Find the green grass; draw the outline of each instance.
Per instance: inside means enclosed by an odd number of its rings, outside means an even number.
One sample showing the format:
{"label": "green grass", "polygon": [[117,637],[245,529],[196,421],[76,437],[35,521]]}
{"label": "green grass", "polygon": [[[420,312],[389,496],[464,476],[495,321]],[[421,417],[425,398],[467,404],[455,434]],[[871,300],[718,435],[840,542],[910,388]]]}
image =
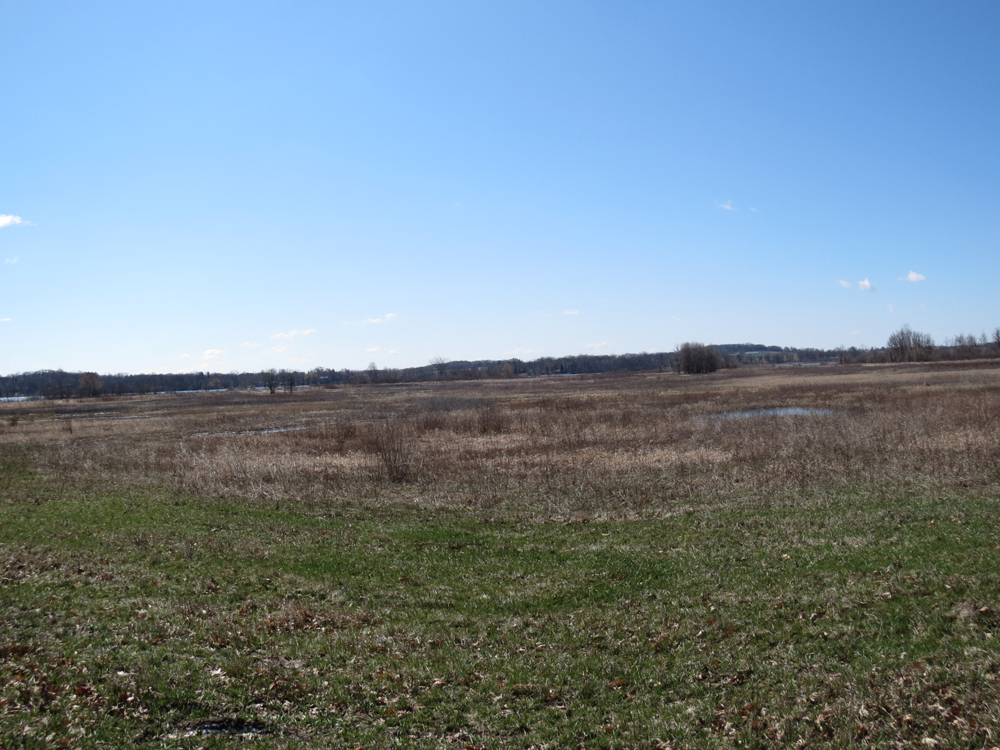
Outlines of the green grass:
{"label": "green grass", "polygon": [[994,525],[1000,501],[971,491],[945,496],[791,493],[763,505],[734,502],[649,521],[559,523],[489,519],[470,512],[409,509],[268,510],[187,495],[68,491],[33,474],[8,455],[0,482],[0,747],[228,747],[242,738],[202,733],[206,720],[235,719],[267,732],[255,735],[258,747],[649,747],[892,746],[989,747],[1000,703],[1000,661],[994,636],[1000,604],[1000,551]]}

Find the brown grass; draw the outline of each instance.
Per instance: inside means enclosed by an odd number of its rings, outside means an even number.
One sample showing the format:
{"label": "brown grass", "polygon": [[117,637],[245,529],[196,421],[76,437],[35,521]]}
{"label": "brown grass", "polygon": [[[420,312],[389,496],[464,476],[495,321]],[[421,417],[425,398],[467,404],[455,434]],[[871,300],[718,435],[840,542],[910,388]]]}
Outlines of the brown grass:
{"label": "brown grass", "polygon": [[[697,503],[779,503],[788,492],[853,488],[872,492],[995,487],[1000,474],[1000,367],[988,364],[973,368],[945,364],[803,370],[748,370],[704,376],[650,375],[301,390],[294,395],[198,394],[94,401],[10,404],[0,409],[0,446],[27,448],[30,467],[62,482],[98,486],[143,485],[214,497],[334,507],[340,504],[399,502],[555,517],[591,514],[619,517],[671,514]],[[726,419],[720,413],[789,406],[831,410],[829,415]]]}

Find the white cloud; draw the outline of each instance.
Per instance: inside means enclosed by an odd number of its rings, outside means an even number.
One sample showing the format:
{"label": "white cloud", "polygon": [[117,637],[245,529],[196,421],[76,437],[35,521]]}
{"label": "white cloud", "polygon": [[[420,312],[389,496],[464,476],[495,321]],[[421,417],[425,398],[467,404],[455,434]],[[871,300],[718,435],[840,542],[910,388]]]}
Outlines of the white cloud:
{"label": "white cloud", "polygon": [[856,331],[850,331],[850,335],[860,335],[861,333],[861,331],[854,330]]}
{"label": "white cloud", "polygon": [[681,319],[680,317],[676,316],[671,316],[671,320],[678,321],[682,320]]}
{"label": "white cloud", "polygon": [[0,214],[0,227],[5,227],[11,225],[19,225],[31,222],[25,222],[20,216],[12,215]]}
{"label": "white cloud", "polygon": [[244,342],[240,344],[240,347],[257,347],[261,345],[259,343],[245,342]]}
{"label": "white cloud", "polygon": [[394,355],[398,353],[398,350],[394,349],[390,350],[388,352],[389,355]]}
{"label": "white cloud", "polygon": [[927,278],[923,275],[911,270],[906,276],[900,277],[897,279],[901,281],[920,282],[925,281]]}
{"label": "white cloud", "polygon": [[372,347],[366,348],[366,350],[364,351],[371,353],[379,351],[379,347],[375,346],[377,347]]}
{"label": "white cloud", "polygon": [[589,343],[585,344],[585,348],[591,348],[596,349],[605,347],[609,345],[607,341],[596,343]]}
{"label": "white cloud", "polygon": [[11,322],[12,319],[10,318],[2,318],[1,320],[0,318],[0,322]]}
{"label": "white cloud", "polygon": [[563,314],[568,316],[573,315],[579,315],[579,310],[575,309],[570,309],[572,310],[565,310]]}
{"label": "white cloud", "polygon": [[724,203],[717,203],[717,206],[725,210],[732,211],[736,210],[732,204],[732,200],[728,200]]}
{"label": "white cloud", "polygon": [[286,333],[278,333],[271,336],[272,339],[290,339],[299,336],[307,336],[316,331],[316,329],[308,329],[300,331],[298,330],[293,330]]}
{"label": "white cloud", "polygon": [[398,316],[394,313],[388,313],[382,318],[370,318],[362,320],[361,323],[363,325],[376,324],[380,324],[386,322],[390,322]]}
{"label": "white cloud", "polygon": [[207,349],[202,355],[201,360],[209,360],[218,358],[222,354],[224,353],[224,350],[214,349]]}
{"label": "white cloud", "polygon": [[270,352],[275,353],[282,353],[286,351],[286,347],[282,346],[275,346],[270,349]]}
{"label": "white cloud", "polygon": [[865,291],[869,291],[873,288],[871,283],[867,277],[863,280],[858,282],[858,286],[860,290]]}
{"label": "white cloud", "polygon": [[753,208],[752,206],[748,209],[752,212],[756,213],[760,213],[760,211],[754,207]]}
{"label": "white cloud", "polygon": [[191,355],[187,353],[181,353],[179,356],[180,359],[187,359],[191,358]]}
{"label": "white cloud", "polygon": [[839,285],[844,288],[850,288],[851,284],[847,281],[839,278],[838,283]]}
{"label": "white cloud", "polygon": [[895,313],[895,310],[894,305],[890,304],[892,303],[886,305],[890,313]]}
{"label": "white cloud", "polygon": [[4,264],[7,265],[12,265],[17,263],[19,259],[18,257],[14,257],[12,258],[8,258],[4,260]]}

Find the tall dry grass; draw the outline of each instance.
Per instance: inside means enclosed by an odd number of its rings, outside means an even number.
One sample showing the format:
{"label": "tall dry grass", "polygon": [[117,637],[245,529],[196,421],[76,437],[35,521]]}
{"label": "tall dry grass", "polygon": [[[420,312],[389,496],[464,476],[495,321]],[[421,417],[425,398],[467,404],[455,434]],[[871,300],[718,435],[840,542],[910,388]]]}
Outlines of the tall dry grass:
{"label": "tall dry grass", "polygon": [[[32,469],[88,489],[141,486],[245,502],[297,502],[325,507],[356,503],[416,502],[432,506],[472,507],[503,513],[643,515],[676,512],[697,503],[770,503],[831,491],[898,493],[950,490],[993,492],[1000,483],[1000,368],[935,364],[876,368],[848,367],[809,371],[748,370],[704,376],[651,375],[347,388],[282,395],[214,394],[49,404],[13,404],[0,409],[0,449],[21,451]],[[720,414],[787,406],[829,410],[829,414],[731,419]]]}

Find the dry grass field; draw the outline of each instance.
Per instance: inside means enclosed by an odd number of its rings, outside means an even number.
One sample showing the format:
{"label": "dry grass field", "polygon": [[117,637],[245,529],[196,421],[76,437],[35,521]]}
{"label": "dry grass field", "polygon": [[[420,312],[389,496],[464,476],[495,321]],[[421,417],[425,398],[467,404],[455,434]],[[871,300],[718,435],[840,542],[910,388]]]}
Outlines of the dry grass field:
{"label": "dry grass field", "polygon": [[1000,709],[1000,660],[993,635],[1000,620],[1000,547],[995,520],[1000,504],[1000,367],[988,362],[742,370],[699,376],[651,374],[311,389],[290,394],[213,393],[0,405],[0,747],[220,747],[251,740],[261,747],[995,747]]}

